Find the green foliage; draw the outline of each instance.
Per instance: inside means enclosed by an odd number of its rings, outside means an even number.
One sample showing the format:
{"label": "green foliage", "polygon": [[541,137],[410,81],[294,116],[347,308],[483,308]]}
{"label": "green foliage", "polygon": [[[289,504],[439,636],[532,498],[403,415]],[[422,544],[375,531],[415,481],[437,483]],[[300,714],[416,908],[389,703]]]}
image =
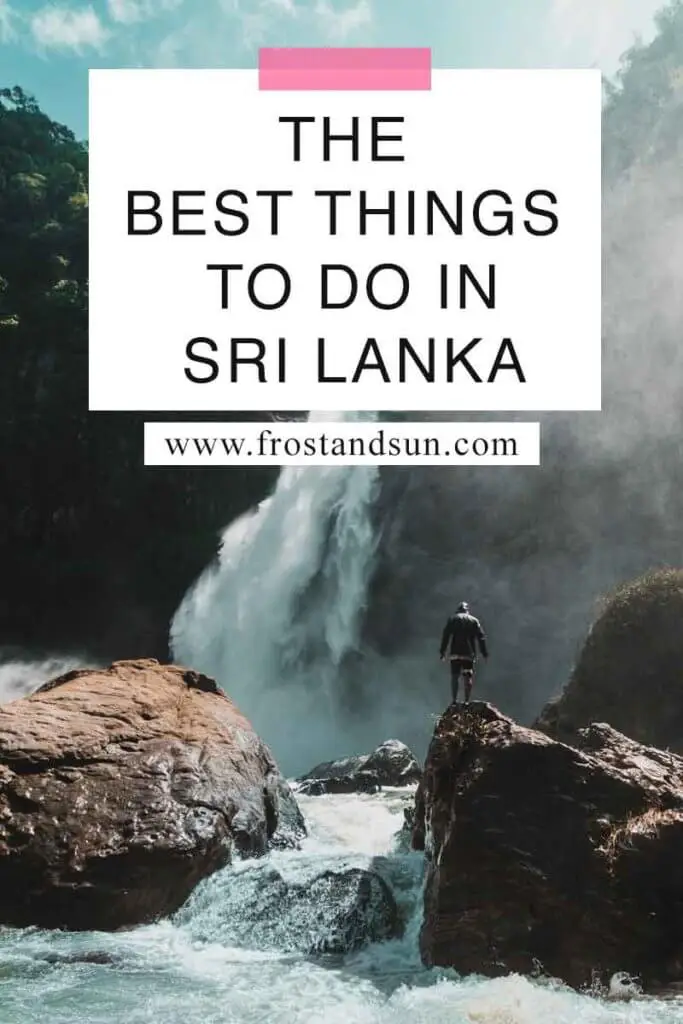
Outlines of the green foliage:
{"label": "green foliage", "polygon": [[143,424],[143,415],[88,413],[88,151],[69,129],[52,121],[19,87],[0,89],[0,444],[0,562],[4,574],[0,594],[0,643],[69,648],[79,643],[98,656],[165,655],[167,623],[187,587],[215,553],[220,528],[262,496],[274,474],[250,470],[213,473],[188,470],[152,470],[142,467]]}
{"label": "green foliage", "polygon": [[2,354],[11,361],[5,372],[25,367],[39,355],[41,332],[51,322],[55,286],[59,288],[61,316],[69,318],[59,326],[67,329],[63,335],[66,345],[63,355],[70,361],[78,358],[79,336],[85,328],[87,312],[87,196],[88,162],[87,152],[67,127],[54,123],[40,111],[35,100],[18,88],[0,90],[0,267],[6,285],[0,296],[0,317],[12,317],[20,331],[12,331],[12,350]]}

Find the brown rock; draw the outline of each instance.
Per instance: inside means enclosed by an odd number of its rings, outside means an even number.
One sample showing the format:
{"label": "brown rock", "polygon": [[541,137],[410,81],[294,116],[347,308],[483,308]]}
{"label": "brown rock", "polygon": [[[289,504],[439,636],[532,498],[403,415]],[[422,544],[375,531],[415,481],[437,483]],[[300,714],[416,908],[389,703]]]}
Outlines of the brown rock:
{"label": "brown rock", "polygon": [[9,925],[108,930],[149,921],[176,910],[200,880],[228,863],[235,853],[262,855],[278,829],[280,805],[291,815],[296,806],[270,754],[249,723],[211,679],[193,671],[145,660],[114,663],[109,669],[73,671],[44,685],[37,693],[0,707],[0,922]]}
{"label": "brown rock", "polygon": [[425,963],[493,976],[513,972],[530,974],[539,970],[579,988],[623,971],[640,977],[647,987],[683,977],[683,759],[637,743],[601,724],[578,733],[581,750],[559,743],[538,732],[518,726],[488,704],[476,702],[468,707],[450,706],[438,722],[427,757],[424,776],[417,793],[413,846],[426,849],[429,859],[420,950]]}
{"label": "brown rock", "polygon": [[548,703],[533,726],[558,740],[572,743],[577,730],[595,721],[606,722],[643,743],[683,753],[683,628],[683,571],[670,569],[650,573],[623,585],[607,598],[589,632],[570,679],[562,694]]}

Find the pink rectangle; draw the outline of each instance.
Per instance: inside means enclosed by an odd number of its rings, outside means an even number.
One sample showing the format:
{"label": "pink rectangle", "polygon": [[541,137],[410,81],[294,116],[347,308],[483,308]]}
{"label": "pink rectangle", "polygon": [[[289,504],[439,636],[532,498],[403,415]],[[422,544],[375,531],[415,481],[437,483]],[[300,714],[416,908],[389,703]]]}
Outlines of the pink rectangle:
{"label": "pink rectangle", "polygon": [[429,90],[431,86],[431,52],[429,48],[262,48],[259,53],[259,89],[267,90]]}

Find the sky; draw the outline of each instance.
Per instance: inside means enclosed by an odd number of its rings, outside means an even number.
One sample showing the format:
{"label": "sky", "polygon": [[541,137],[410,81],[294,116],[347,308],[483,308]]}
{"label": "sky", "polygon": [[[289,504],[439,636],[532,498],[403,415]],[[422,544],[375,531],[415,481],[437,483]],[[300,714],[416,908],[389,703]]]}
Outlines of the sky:
{"label": "sky", "polygon": [[666,0],[88,0],[0,0],[0,86],[21,85],[52,118],[68,125],[80,139],[87,137],[87,72],[89,67],[256,67],[259,46],[430,46],[434,67],[598,67],[609,76],[617,70],[620,56],[637,38],[647,41],[654,32],[653,16]]}

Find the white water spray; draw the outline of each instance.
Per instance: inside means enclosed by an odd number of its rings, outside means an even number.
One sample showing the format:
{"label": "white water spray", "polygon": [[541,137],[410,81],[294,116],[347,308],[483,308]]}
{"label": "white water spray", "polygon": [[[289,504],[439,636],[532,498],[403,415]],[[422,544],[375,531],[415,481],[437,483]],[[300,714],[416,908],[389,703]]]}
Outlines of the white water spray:
{"label": "white water spray", "polygon": [[[402,809],[411,794],[386,791],[381,794],[301,798],[311,833],[300,851],[278,851],[263,859],[242,862],[205,880],[174,919],[127,931],[108,933],[43,932],[37,929],[0,931],[0,966],[3,1024],[23,1024],[36,1020],[35,1007],[53,1024],[98,1024],[111,1020],[143,1024],[344,1024],[664,1024],[683,1024],[683,1005],[677,1000],[623,999],[622,985],[616,999],[600,999],[574,993],[560,984],[513,975],[491,980],[475,976],[460,978],[452,971],[423,968],[416,948],[422,901],[422,865],[419,853],[396,854],[391,837],[403,820]],[[346,871],[350,866],[379,872],[391,886],[407,928],[402,938],[367,946],[338,959],[313,958],[292,952],[285,918],[298,930],[298,923],[291,914],[271,920],[250,918],[249,902],[243,901],[269,867],[297,886],[323,871]],[[308,916],[304,919],[318,934],[322,922]],[[270,940],[263,949],[256,938],[265,932]]]}
{"label": "white water spray", "polygon": [[16,657],[8,657],[4,651],[0,650],[0,705],[28,695],[36,690],[44,683],[74,669],[97,667],[91,662],[86,663],[82,658],[56,656],[32,660]]}
{"label": "white water spray", "polygon": [[[341,734],[337,684],[344,659],[356,649],[376,543],[370,514],[380,484],[378,467],[330,467],[295,467],[283,469],[273,495],[229,527],[224,534],[218,564],[209,568],[185,598],[171,625],[171,642],[174,658],[215,677],[272,748],[285,771],[300,771],[319,761],[350,753]],[[353,418],[351,416],[310,415],[310,425]]]}

